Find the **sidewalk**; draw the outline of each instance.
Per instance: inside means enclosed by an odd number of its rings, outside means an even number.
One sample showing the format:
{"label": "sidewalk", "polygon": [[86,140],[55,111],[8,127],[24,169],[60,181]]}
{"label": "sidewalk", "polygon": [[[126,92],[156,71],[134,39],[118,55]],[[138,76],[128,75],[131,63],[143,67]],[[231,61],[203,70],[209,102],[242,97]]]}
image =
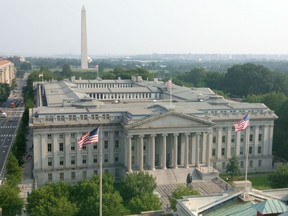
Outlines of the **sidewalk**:
{"label": "sidewalk", "polygon": [[33,151],[32,136],[29,129],[29,131],[26,135],[27,142],[26,140],[26,152],[24,160],[23,171],[22,182],[18,186],[20,189],[20,197],[24,198],[26,200],[28,196],[28,194],[32,192],[33,188]]}

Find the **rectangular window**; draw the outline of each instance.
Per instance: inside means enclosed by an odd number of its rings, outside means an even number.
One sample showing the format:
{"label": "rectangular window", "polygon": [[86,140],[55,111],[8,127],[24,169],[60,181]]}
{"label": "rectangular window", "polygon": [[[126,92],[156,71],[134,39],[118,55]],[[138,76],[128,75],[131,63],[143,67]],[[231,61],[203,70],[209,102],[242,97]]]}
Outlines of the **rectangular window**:
{"label": "rectangular window", "polygon": [[249,146],[249,154],[253,154],[253,147],[251,146]]}
{"label": "rectangular window", "polygon": [[94,144],[93,147],[94,150],[98,149],[97,148],[97,144]]}
{"label": "rectangular window", "polygon": [[64,144],[63,143],[59,143],[59,151],[63,151],[64,149]]}
{"label": "rectangular window", "polygon": [[225,143],[226,141],[226,136],[222,136],[222,143]]}
{"label": "rectangular window", "polygon": [[250,160],[249,163],[249,167],[252,168],[253,166],[253,160]]}
{"label": "rectangular window", "polygon": [[75,151],[75,142],[71,142],[71,151]]}
{"label": "rectangular window", "polygon": [[118,149],[119,147],[119,140],[115,140],[115,148]]}
{"label": "rectangular window", "polygon": [[75,180],[75,172],[71,172],[71,180]]}
{"label": "rectangular window", "polygon": [[87,155],[82,155],[82,164],[86,164],[87,160]]}
{"label": "rectangular window", "polygon": [[105,138],[106,136],[107,138],[109,134],[106,130],[104,133]]}
{"label": "rectangular window", "polygon": [[107,149],[108,149],[108,140],[105,140],[104,143],[104,148]]}
{"label": "rectangular window", "polygon": [[52,173],[48,173],[48,181],[50,182],[54,179],[52,177]]}
{"label": "rectangular window", "polygon": [[94,170],[94,175],[98,175],[98,170]]}
{"label": "rectangular window", "polygon": [[240,141],[243,142],[244,140],[244,136],[245,135],[241,134]]}
{"label": "rectangular window", "polygon": [[52,151],[52,143],[48,143],[47,146],[47,151],[50,152]]}
{"label": "rectangular window", "polygon": [[213,136],[213,142],[215,145],[216,141],[216,136]]}
{"label": "rectangular window", "polygon": [[59,139],[63,140],[62,139],[64,138],[64,134],[59,134]]}
{"label": "rectangular window", "polygon": [[82,148],[82,151],[86,151],[87,149],[86,145],[85,144]]}
{"label": "rectangular window", "polygon": [[97,154],[93,155],[93,162],[96,163],[97,163],[98,159],[97,160],[97,155],[95,155]]}
{"label": "rectangular window", "polygon": [[231,135],[231,143],[234,143],[235,141],[235,135]]}
{"label": "rectangular window", "polygon": [[64,165],[64,157],[62,155],[59,159],[59,165],[62,166]]}
{"label": "rectangular window", "polygon": [[76,159],[76,157],[75,156],[71,156],[70,161],[71,161],[71,165],[75,165]]}
{"label": "rectangular window", "polygon": [[262,134],[259,134],[258,137],[258,141],[262,141]]}
{"label": "rectangular window", "polygon": [[258,152],[257,150],[258,154],[261,154],[262,150],[262,146],[258,146]]}
{"label": "rectangular window", "polygon": [[214,147],[212,150],[212,156],[216,156],[216,149]]}
{"label": "rectangular window", "polygon": [[258,160],[258,167],[262,167],[262,160]]}
{"label": "rectangular window", "polygon": [[64,173],[59,173],[60,175],[60,181],[64,181]]}
{"label": "rectangular window", "polygon": [[244,151],[244,147],[240,147],[240,155],[243,155]]}
{"label": "rectangular window", "polygon": [[51,140],[52,139],[52,135],[51,134],[47,134],[47,140]]}
{"label": "rectangular window", "polygon": [[221,151],[221,155],[224,156],[225,156],[225,148],[222,148]]}
{"label": "rectangular window", "polygon": [[[115,153],[115,162],[118,162],[119,160],[119,154],[117,153]],[[144,161],[143,159],[144,165],[146,163],[145,158],[146,160],[145,154],[144,156]]]}
{"label": "rectangular window", "polygon": [[104,162],[107,163],[108,163],[108,154],[104,154]]}
{"label": "rectangular window", "polygon": [[231,156],[236,156],[236,148],[235,147],[231,147]]}
{"label": "rectangular window", "polygon": [[115,137],[119,137],[119,131],[115,131]]}
{"label": "rectangular window", "polygon": [[240,161],[240,167],[243,168],[244,166],[244,161]]}
{"label": "rectangular window", "polygon": [[250,134],[249,139],[250,142],[254,141],[253,140],[253,134]]}
{"label": "rectangular window", "polygon": [[71,133],[71,139],[75,139],[75,133]]}
{"label": "rectangular window", "polygon": [[48,166],[52,166],[52,157],[48,157]]}
{"label": "rectangular window", "polygon": [[86,179],[87,177],[87,171],[83,171],[82,174],[83,179]]}

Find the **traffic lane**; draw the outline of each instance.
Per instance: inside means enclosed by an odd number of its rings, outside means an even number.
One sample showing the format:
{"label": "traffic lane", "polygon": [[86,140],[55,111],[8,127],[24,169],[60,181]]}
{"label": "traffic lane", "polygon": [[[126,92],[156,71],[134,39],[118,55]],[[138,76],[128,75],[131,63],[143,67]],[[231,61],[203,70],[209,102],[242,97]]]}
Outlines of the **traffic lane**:
{"label": "traffic lane", "polygon": [[0,148],[0,177],[3,173],[4,167],[5,160],[6,161],[9,154],[9,150],[12,144],[12,137],[7,136],[7,137],[0,138],[0,145],[1,143]]}

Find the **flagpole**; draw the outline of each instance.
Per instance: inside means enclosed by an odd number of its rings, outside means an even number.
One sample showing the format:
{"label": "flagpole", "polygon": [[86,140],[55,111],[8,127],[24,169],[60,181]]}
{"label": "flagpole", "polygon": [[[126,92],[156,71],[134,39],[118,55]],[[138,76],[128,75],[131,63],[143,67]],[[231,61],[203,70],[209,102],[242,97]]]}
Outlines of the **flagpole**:
{"label": "flagpole", "polygon": [[99,146],[100,156],[99,154],[100,166],[100,171],[99,169],[100,175],[100,184],[99,188],[100,186],[99,192],[100,190],[100,194],[99,197],[100,195],[99,206],[99,216],[102,216],[102,125],[100,122],[99,140],[100,138],[99,142],[100,140]]}
{"label": "flagpole", "polygon": [[170,87],[170,109],[172,109],[172,78],[169,80],[171,80]]}
{"label": "flagpole", "polygon": [[249,138],[247,134],[249,134],[246,132],[246,131],[245,129],[244,133],[247,133],[245,134],[246,150],[245,148],[246,152],[245,150],[246,155],[245,166],[245,184],[244,195],[244,199],[246,199],[247,189],[247,181],[248,165],[248,156],[249,152],[248,149],[248,145],[249,139],[247,138]]}

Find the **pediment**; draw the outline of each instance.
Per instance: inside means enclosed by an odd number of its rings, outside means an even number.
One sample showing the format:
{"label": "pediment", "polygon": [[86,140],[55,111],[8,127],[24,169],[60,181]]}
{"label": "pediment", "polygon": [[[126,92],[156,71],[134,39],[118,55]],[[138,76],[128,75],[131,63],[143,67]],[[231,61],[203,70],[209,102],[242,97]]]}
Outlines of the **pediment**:
{"label": "pediment", "polygon": [[206,119],[188,115],[180,113],[174,112],[168,112],[157,116],[153,116],[139,121],[127,126],[127,129],[151,129],[156,128],[158,129],[163,128],[192,128],[211,127],[214,123]]}

